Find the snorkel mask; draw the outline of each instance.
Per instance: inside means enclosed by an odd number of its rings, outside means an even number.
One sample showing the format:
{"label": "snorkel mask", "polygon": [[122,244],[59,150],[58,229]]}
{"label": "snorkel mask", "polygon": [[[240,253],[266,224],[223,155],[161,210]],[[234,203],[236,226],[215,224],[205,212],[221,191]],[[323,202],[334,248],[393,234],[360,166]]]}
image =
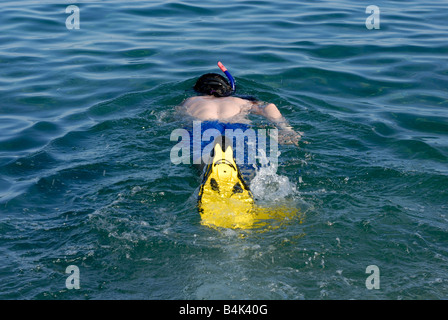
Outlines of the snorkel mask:
{"label": "snorkel mask", "polygon": [[194,89],[196,92],[208,95],[213,95],[216,97],[226,97],[232,95],[235,91],[235,81],[230,73],[224,66],[220,61],[218,64],[219,68],[223,71],[227,78],[227,80],[223,75],[216,73],[208,73],[203,75],[199,78],[194,86]]}

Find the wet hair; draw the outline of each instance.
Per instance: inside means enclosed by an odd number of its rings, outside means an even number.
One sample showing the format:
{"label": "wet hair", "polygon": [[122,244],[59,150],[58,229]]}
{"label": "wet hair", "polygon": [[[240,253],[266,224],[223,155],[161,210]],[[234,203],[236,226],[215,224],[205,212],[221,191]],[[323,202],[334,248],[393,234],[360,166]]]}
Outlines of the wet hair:
{"label": "wet hair", "polygon": [[213,95],[216,97],[224,97],[228,96],[232,94],[232,88],[229,83],[222,75],[214,73],[208,73],[201,76],[197,81],[194,87],[194,89],[196,92],[208,95]]}

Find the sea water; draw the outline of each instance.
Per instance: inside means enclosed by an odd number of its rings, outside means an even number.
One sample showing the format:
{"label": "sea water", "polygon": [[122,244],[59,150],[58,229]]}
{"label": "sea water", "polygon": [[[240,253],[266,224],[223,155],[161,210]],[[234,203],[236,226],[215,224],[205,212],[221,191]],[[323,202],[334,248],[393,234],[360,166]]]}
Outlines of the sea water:
{"label": "sea water", "polygon": [[[27,1],[1,1],[0,11],[0,299],[446,299],[448,292],[448,137],[448,26],[446,1],[268,1]],[[197,205],[197,192],[201,181],[200,172],[192,166],[171,163],[169,155],[175,143],[169,140],[172,130],[188,126],[188,122],[175,108],[193,94],[192,86],[201,73],[220,72],[215,63],[221,60],[237,81],[237,93],[276,104],[291,126],[305,134],[298,146],[280,144],[277,168],[262,168],[251,183],[254,195],[263,206],[289,205],[301,212],[299,217],[249,230],[215,229],[201,225]],[[272,125],[257,115],[249,117],[258,128]]]}

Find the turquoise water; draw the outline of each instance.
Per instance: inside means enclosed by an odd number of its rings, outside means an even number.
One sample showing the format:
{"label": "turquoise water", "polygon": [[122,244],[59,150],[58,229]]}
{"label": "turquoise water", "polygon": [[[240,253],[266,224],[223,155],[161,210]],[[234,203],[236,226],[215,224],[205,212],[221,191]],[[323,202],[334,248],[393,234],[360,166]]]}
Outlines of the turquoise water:
{"label": "turquoise water", "polygon": [[[248,1],[82,1],[5,1],[1,2],[0,29],[0,299],[446,299],[448,294],[448,42],[447,1],[395,1]],[[215,63],[221,59],[236,78],[238,91],[276,104],[295,129],[305,134],[300,146],[280,146],[279,170],[259,175],[252,188],[261,202],[274,205],[288,203],[301,211],[302,217],[251,230],[216,230],[201,225],[195,201],[201,176],[189,165],[173,165],[170,160],[170,132],[187,124],[174,108],[194,93],[191,88],[198,76],[207,72],[220,72]],[[366,6],[373,4],[380,8],[380,29],[366,28]],[[67,266],[78,266],[80,290],[66,288]],[[68,5],[79,7],[80,29],[67,29]],[[379,289],[366,288],[367,266],[379,267]],[[255,117],[254,123],[263,127],[263,120]]]}

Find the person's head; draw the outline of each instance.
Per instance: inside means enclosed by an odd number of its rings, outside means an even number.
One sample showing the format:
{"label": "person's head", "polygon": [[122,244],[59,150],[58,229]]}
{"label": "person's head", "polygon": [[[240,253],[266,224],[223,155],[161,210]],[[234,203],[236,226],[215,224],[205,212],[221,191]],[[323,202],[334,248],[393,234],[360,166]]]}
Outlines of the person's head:
{"label": "person's head", "polygon": [[231,95],[233,91],[231,86],[225,78],[219,74],[213,73],[208,73],[201,76],[197,81],[194,87],[194,89],[196,92],[208,95],[213,95],[216,97],[225,97]]}

